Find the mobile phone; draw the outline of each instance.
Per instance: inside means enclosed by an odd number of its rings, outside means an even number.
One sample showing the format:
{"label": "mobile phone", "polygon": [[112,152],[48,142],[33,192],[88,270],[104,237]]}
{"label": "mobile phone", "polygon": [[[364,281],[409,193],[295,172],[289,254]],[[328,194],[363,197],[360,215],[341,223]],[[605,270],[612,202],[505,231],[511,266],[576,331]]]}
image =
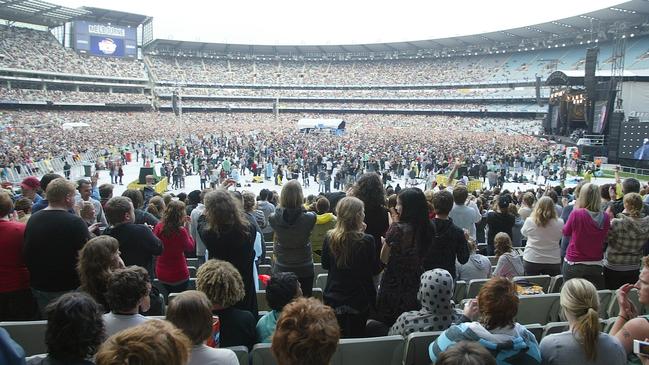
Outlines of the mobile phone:
{"label": "mobile phone", "polygon": [[638,340],[634,340],[633,343],[633,351],[635,354],[649,356],[649,342],[642,341]]}

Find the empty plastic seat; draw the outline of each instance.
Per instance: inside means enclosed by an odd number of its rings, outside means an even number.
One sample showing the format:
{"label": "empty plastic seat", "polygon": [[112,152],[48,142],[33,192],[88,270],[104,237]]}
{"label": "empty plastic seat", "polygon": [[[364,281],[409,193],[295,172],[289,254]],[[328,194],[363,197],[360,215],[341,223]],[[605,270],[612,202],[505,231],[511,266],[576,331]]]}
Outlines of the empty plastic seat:
{"label": "empty plastic seat", "polygon": [[199,265],[199,263],[198,258],[186,258],[187,265],[190,266],[198,267]]}
{"label": "empty plastic seat", "polygon": [[269,306],[266,298],[266,294],[265,290],[258,290],[256,293],[257,302],[259,311],[269,311],[271,310]]}
{"label": "empty plastic seat", "polygon": [[569,326],[568,322],[563,321],[565,322],[551,322],[547,323],[544,327],[543,334],[542,336],[544,337],[548,335],[553,334],[560,333],[565,331],[568,330]]}
{"label": "empty plastic seat", "polygon": [[543,335],[544,330],[544,326],[540,324],[526,324],[525,327],[528,330],[534,335],[538,343],[539,342],[540,342]]}
{"label": "empty plastic seat", "polygon": [[332,360],[332,365],[346,365],[350,364],[357,365],[398,364],[402,360],[405,341],[402,336],[385,336],[383,337],[347,339],[341,339]]}
{"label": "empty plastic seat", "polygon": [[252,358],[252,365],[276,365],[277,363],[274,357],[271,352],[270,348],[271,344],[269,343],[261,343],[255,345],[250,353],[250,357]]}
{"label": "empty plastic seat", "polygon": [[406,339],[404,349],[404,354],[402,364],[407,365],[430,365],[430,358],[428,352],[429,345],[437,339],[441,335],[442,331],[435,331],[433,332],[418,332],[410,334]]}
{"label": "empty plastic seat", "polygon": [[469,282],[467,287],[467,291],[466,298],[468,299],[475,298],[477,295],[479,291],[484,284],[490,280],[488,279],[474,279]]}
{"label": "empty plastic seat", "polygon": [[455,283],[454,295],[453,300],[456,303],[460,303],[464,298],[465,300],[467,289],[467,284],[464,280],[460,280]]}
{"label": "empty plastic seat", "polygon": [[552,278],[548,275],[536,275],[532,276],[517,276],[513,278],[514,283],[515,282],[519,281],[519,280],[528,282],[541,286],[543,289],[544,293],[548,293],[549,291],[550,283]]}
{"label": "empty plastic seat", "polygon": [[328,274],[324,273],[325,274],[320,274],[316,276],[316,278],[314,288],[319,288],[324,290],[325,287],[327,282]]}
{"label": "empty plastic seat", "polygon": [[544,325],[550,322],[557,321],[559,316],[559,294],[555,293],[550,294],[524,295],[519,297],[519,301],[518,312],[516,317],[516,321],[523,325],[527,324],[538,323]]}
{"label": "empty plastic seat", "polygon": [[21,345],[25,351],[26,356],[30,356],[40,354],[47,353],[47,348],[45,342],[45,333],[48,321],[42,320],[40,321],[27,321],[5,322],[0,322],[0,326],[6,330],[14,341]]}
{"label": "empty plastic seat", "polygon": [[227,347],[227,349],[229,349],[233,351],[236,355],[240,365],[248,365],[249,363],[249,355],[248,348],[245,346],[235,346],[231,347]]}
{"label": "empty plastic seat", "polygon": [[190,278],[195,278],[196,276],[197,271],[197,267],[195,266],[188,266],[188,267]]}
{"label": "empty plastic seat", "polygon": [[616,300],[616,296],[614,291],[610,290],[598,290],[597,293],[598,293],[599,303],[600,304],[599,309],[599,317],[602,319],[608,319],[608,309],[610,305],[610,300]]}
{"label": "empty plastic seat", "polygon": [[553,277],[552,277],[549,288],[548,293],[560,293],[560,291],[563,285],[564,280],[562,275],[557,275]]}

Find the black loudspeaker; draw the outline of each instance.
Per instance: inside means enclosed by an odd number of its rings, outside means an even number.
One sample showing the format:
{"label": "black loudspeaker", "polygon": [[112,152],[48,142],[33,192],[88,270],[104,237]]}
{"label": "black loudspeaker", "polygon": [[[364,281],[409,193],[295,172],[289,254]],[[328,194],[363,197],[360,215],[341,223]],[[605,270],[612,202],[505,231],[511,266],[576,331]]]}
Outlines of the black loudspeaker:
{"label": "black loudspeaker", "polygon": [[620,135],[621,125],[624,119],[624,112],[614,112],[610,114],[608,121],[608,157],[609,163],[615,164],[618,163],[620,146]]}
{"label": "black loudspeaker", "polygon": [[597,64],[597,61],[599,50],[598,46],[593,48],[588,48],[586,52],[585,65],[585,71],[584,84],[589,100],[595,100],[596,87],[595,76]]}
{"label": "black loudspeaker", "polygon": [[154,168],[152,167],[141,167],[140,169],[138,181],[138,184],[146,184],[146,176],[149,175],[155,175],[154,172]]}

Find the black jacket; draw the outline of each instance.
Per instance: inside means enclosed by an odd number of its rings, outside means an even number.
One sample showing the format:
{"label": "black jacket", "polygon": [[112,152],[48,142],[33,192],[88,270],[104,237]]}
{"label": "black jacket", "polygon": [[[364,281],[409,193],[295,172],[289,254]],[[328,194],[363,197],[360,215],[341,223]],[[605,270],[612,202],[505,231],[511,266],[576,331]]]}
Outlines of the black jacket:
{"label": "black jacket", "polygon": [[432,235],[432,241],[423,258],[423,266],[425,271],[440,268],[448,271],[455,278],[456,277],[455,264],[456,259],[461,264],[467,263],[469,256],[469,252],[467,243],[463,230],[453,224],[452,219],[440,219],[434,218],[431,223]]}

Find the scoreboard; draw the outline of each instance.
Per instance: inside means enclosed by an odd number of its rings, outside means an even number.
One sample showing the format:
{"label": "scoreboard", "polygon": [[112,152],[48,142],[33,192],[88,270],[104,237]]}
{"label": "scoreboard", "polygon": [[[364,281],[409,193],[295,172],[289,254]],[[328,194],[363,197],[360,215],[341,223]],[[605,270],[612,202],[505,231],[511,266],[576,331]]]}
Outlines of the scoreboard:
{"label": "scoreboard", "polygon": [[137,33],[136,28],[96,23],[84,21],[78,21],[74,23],[74,48],[79,52],[97,56],[118,57],[124,57],[137,58]]}

